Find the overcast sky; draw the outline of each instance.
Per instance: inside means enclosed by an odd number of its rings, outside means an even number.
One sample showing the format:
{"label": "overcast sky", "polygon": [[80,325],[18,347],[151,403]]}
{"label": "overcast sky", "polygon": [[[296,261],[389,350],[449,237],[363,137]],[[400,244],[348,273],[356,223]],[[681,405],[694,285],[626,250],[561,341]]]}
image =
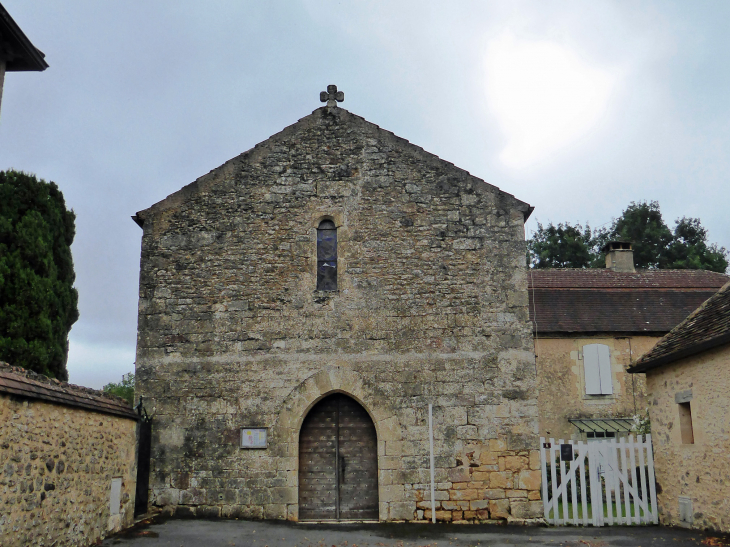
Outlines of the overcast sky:
{"label": "overcast sky", "polygon": [[10,73],[6,76],[0,123],[0,169],[17,168],[57,182],[77,216],[77,234],[73,247],[81,316],[70,333],[69,381],[98,388],[133,370],[141,230],[130,217],[321,106],[318,93],[334,83],[346,94],[342,106],[536,206],[527,230],[550,221],[588,222],[595,227],[611,222],[631,201],[658,200],[669,227],[680,216],[700,217],[712,241],[730,248],[727,182],[730,158],[730,1],[700,2],[503,1],[499,2],[209,1],[113,1],[2,0],[3,5],[51,65],[43,73]]}

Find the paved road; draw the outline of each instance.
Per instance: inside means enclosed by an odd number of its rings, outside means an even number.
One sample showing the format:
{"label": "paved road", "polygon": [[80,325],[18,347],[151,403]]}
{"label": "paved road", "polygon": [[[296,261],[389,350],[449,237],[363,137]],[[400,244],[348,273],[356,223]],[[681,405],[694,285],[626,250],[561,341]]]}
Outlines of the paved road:
{"label": "paved road", "polygon": [[560,528],[476,525],[366,524],[299,524],[272,521],[180,520],[157,519],[108,538],[101,544],[106,547],[388,547],[490,547],[524,545],[538,547],[594,547],[715,546],[730,546],[730,537],[700,532],[654,526],[648,527]]}

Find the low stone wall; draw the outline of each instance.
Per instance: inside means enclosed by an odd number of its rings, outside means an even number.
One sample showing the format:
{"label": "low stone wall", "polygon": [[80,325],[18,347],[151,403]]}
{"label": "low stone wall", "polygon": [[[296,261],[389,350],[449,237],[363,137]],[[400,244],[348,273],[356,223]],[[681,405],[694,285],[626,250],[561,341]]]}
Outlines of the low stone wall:
{"label": "low stone wall", "polygon": [[[123,400],[100,392],[47,379],[21,369],[0,364],[0,545],[7,547],[24,547],[29,545],[86,546],[112,532],[133,524],[136,471],[136,416]],[[120,483],[118,512],[111,509],[112,483]]]}

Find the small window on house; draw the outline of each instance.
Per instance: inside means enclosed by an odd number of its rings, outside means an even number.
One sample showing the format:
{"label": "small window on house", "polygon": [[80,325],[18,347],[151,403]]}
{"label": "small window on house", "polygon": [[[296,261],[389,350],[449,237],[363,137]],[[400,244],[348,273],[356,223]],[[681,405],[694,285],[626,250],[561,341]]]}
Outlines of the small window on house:
{"label": "small window on house", "polygon": [[583,358],[586,394],[591,395],[609,395],[613,393],[610,358],[609,347],[603,344],[590,344],[583,346]]}
{"label": "small window on house", "polygon": [[337,230],[335,224],[330,220],[323,220],[319,225],[317,231],[317,291],[337,291]]}
{"label": "small window on house", "polygon": [[682,444],[694,444],[694,440],[690,402],[678,403],[679,411],[679,421]]}

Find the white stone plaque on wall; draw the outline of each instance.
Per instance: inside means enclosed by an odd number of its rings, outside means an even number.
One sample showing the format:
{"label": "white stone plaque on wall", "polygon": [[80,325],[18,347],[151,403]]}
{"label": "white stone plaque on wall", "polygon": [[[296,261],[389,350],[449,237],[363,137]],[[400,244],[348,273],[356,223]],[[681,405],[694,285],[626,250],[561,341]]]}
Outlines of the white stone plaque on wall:
{"label": "white stone plaque on wall", "polygon": [[241,448],[267,448],[267,428],[241,428]]}

